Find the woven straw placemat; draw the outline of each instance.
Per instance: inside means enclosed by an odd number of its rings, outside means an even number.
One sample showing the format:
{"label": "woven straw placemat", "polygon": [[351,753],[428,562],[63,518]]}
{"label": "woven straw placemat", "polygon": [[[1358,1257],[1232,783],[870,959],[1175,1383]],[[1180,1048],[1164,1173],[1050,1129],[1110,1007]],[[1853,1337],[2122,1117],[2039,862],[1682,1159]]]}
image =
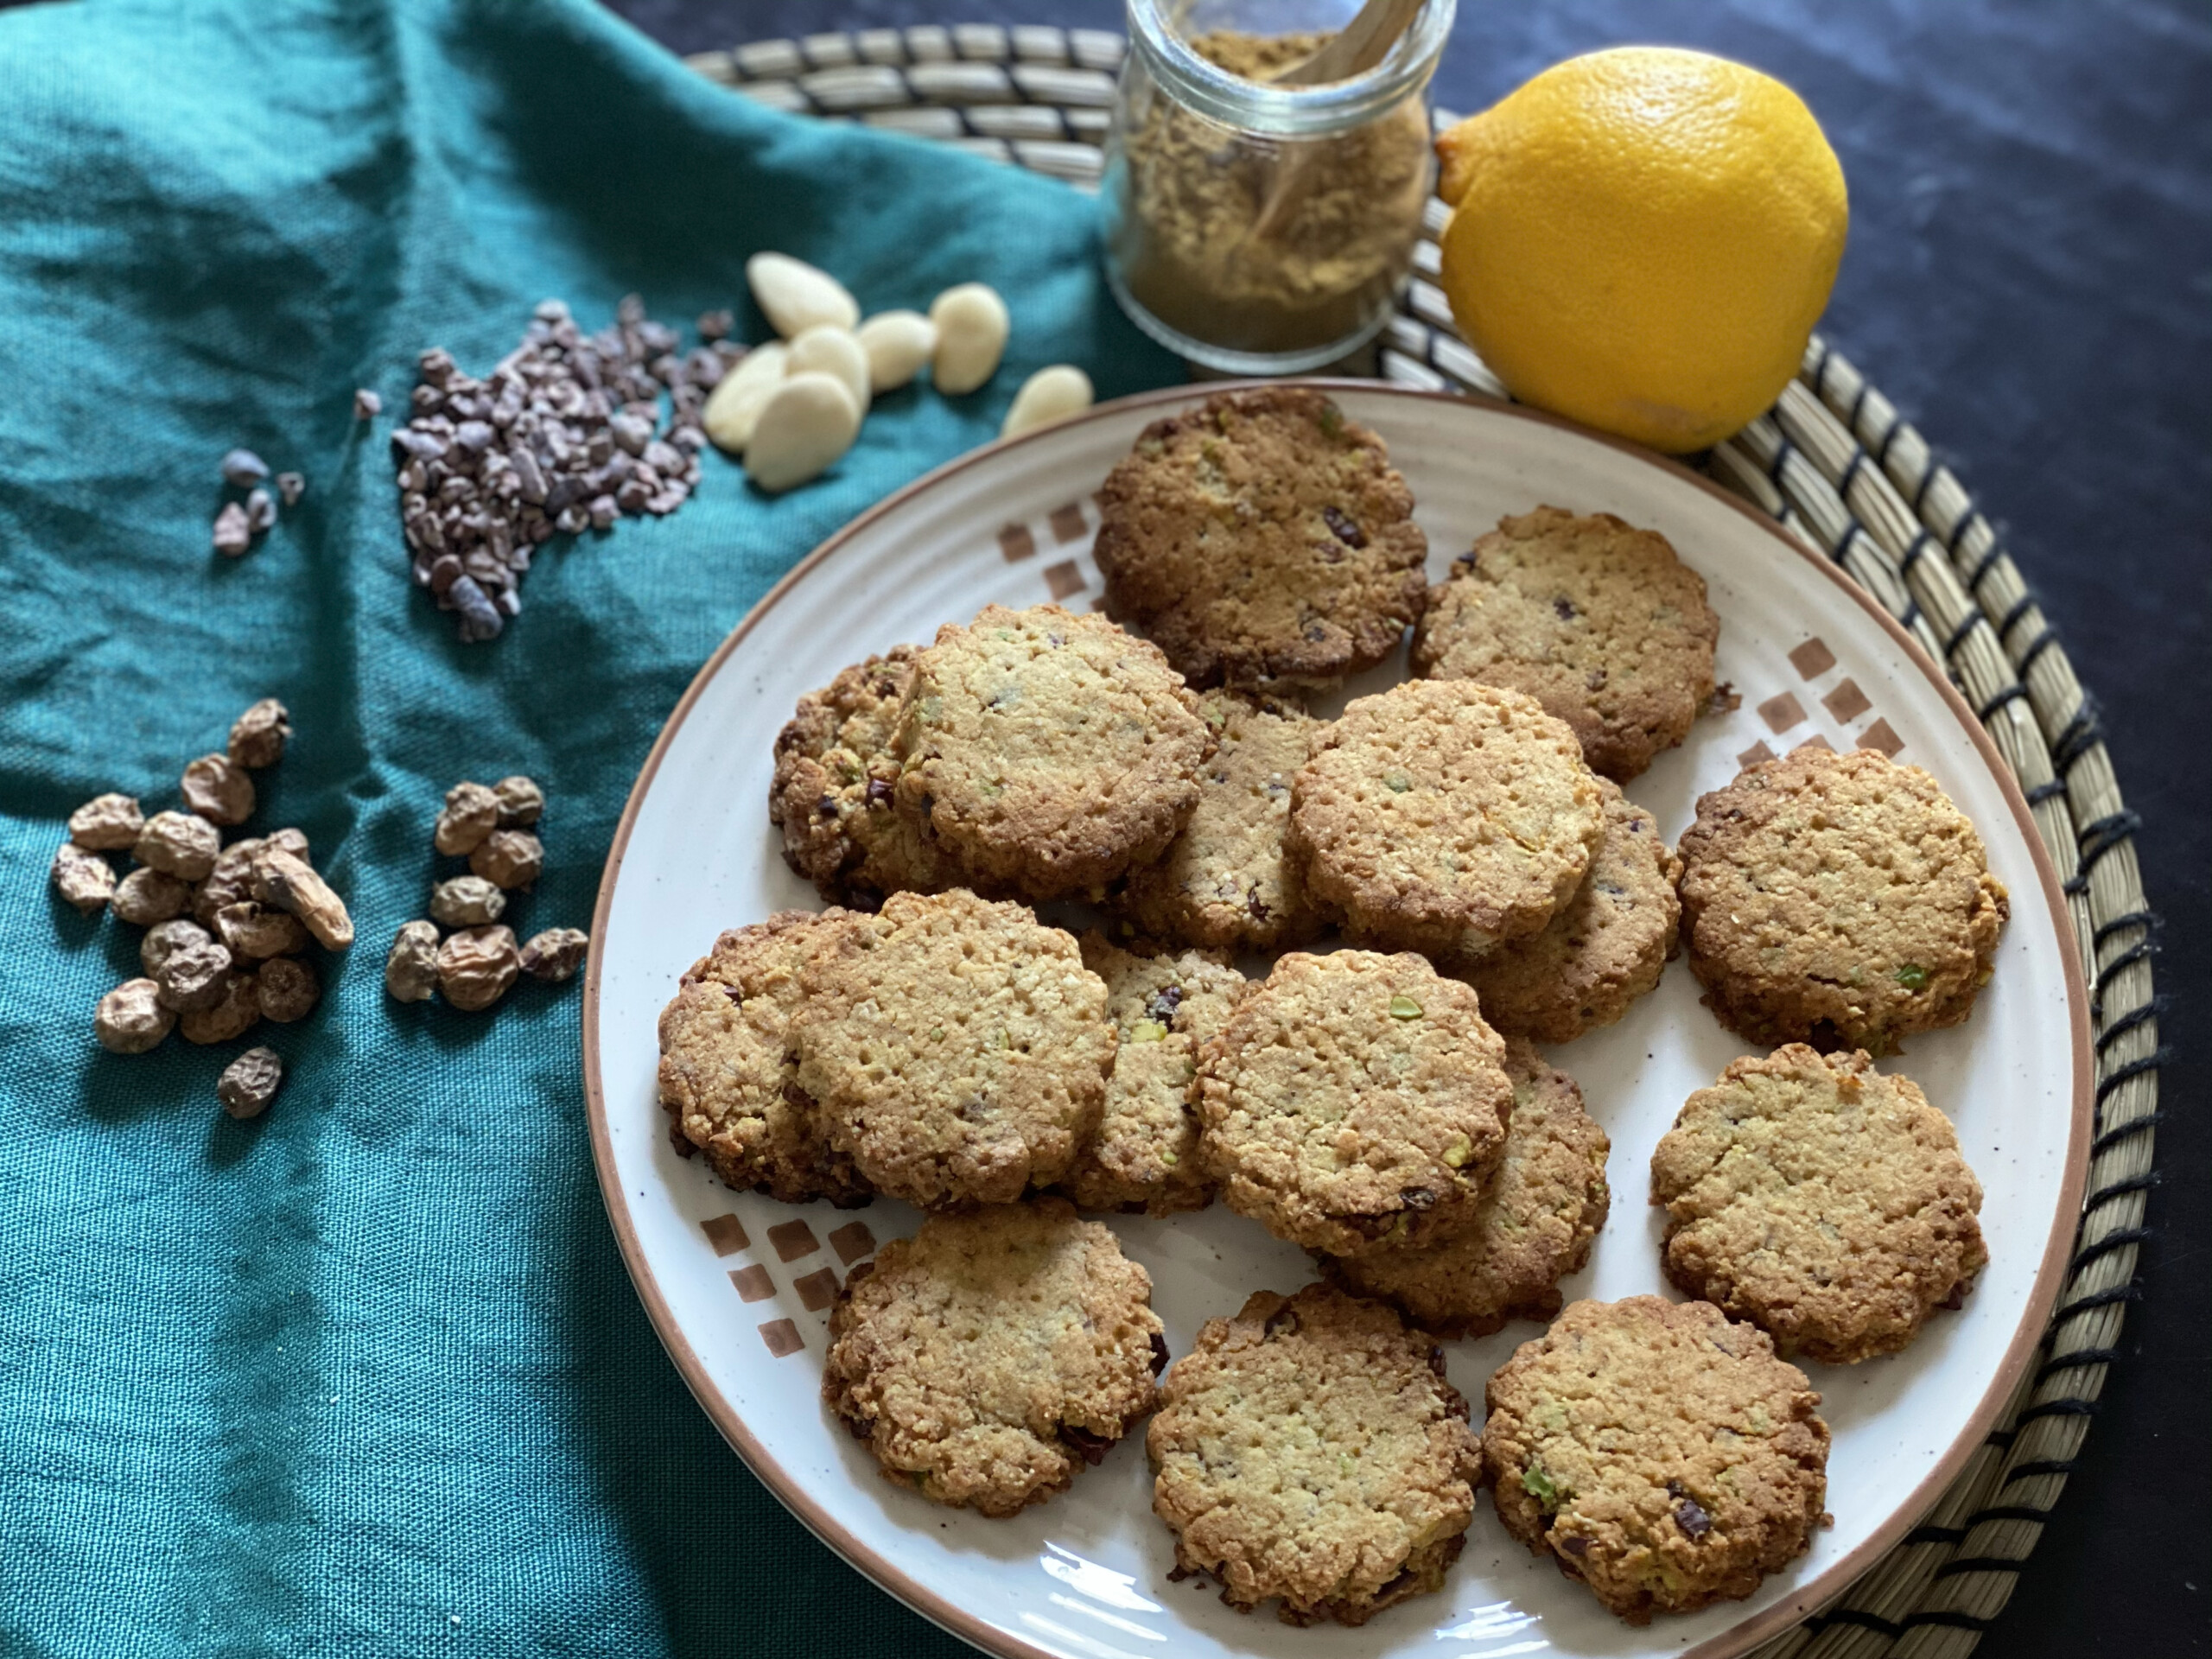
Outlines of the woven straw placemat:
{"label": "woven straw placemat", "polygon": [[[1823,338],[1814,338],[1799,375],[1772,409],[1701,461],[1708,474],[1763,508],[1876,596],[1949,671],[2017,776],[2064,884],[2092,1001],[2098,1060],[2097,1113],[2088,1190],[2069,1278],[2033,1369],[1961,1477],[1902,1543],[1830,1605],[1758,1651],[1758,1659],[1964,1659],[2004,1606],[2082,1448],[2131,1300],[2153,1167],[2160,1050],[2152,962],[2158,923],[2145,900],[2132,840],[2139,819],[2126,808],[2089,696],[2033,594],[1965,486],[1887,398]],[[777,108],[935,139],[1095,189],[1124,38],[1104,31],[977,24],[885,29],[755,42],[686,60],[698,72]],[[1398,384],[1505,395],[1497,379],[1456,333],[1434,276],[1446,207],[1433,199],[1412,283],[1362,371]]]}

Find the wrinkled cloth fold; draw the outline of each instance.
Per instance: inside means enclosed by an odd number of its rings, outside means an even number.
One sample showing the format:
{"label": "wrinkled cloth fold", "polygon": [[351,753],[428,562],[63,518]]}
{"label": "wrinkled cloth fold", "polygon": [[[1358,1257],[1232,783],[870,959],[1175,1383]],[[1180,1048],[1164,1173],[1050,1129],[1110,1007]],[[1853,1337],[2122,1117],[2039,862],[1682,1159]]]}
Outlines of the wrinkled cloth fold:
{"label": "wrinkled cloth fold", "polygon": [[[604,1219],[589,1158],[580,1074],[580,988],[524,984],[486,1015],[385,999],[382,952],[440,873],[429,830],[448,785],[524,772],[545,786],[547,874],[514,908],[518,931],[586,924],[614,822],[659,725],[718,639],[807,548],[892,488],[992,435],[1022,378],[1054,360],[1082,365],[1104,397],[1179,378],[1179,366],[1125,325],[1096,275],[1092,203],[1061,185],[899,137],[787,119],[708,84],[582,0],[334,0],[159,5],[91,0],[0,15],[0,1650],[14,1656],[964,1652],[871,1588],[783,1513],[696,1409],[642,1314]],[[537,300],[559,296],[593,329],[632,290],[664,322],[734,306],[747,339],[766,334],[743,291],[745,257],[772,247],[822,264],[874,309],[920,307],[956,281],[990,281],[1012,307],[1013,344],[991,384],[957,400],[920,386],[880,397],[855,450],[817,484],[770,499],[718,455],[683,509],[542,549],[504,638],[469,646],[409,579],[386,440],[407,410],[416,353],[438,344],[480,373],[517,344]],[[260,1028],[290,1073],[265,1119],[234,1123],[216,1108],[215,1076],[242,1045],[113,1057],[92,1042],[94,1002],[137,969],[138,930],[69,909],[46,879],[71,810],[108,788],[173,807],[181,769],[263,696],[288,703],[296,732],[252,823],[303,828],[360,933],[306,1022]],[[237,444],[308,479],[306,496],[240,560],[210,551],[222,454]],[[385,413],[356,423],[355,387],[378,391]]]}

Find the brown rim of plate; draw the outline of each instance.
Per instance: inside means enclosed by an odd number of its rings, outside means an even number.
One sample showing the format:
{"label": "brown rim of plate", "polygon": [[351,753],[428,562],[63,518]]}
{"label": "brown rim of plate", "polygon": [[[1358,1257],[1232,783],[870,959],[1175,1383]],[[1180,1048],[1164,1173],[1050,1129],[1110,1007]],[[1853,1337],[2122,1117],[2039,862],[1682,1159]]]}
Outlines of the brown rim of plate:
{"label": "brown rim of plate", "polygon": [[[1434,391],[1357,379],[1306,377],[1294,382],[1344,392],[1474,405],[1491,413],[1554,427],[1654,466],[1727,505],[1872,615],[1949,708],[1995,777],[2027,844],[2058,941],[2073,1036],[2072,1120],[2057,1213],[2021,1320],[1988,1387],[1955,1440],[1867,1540],[1815,1578],[1725,1633],[1681,1654],[1678,1659],[1732,1659],[1797,1624],[1875,1565],[1938,1500],[1993,1427],[2040,1344],[2067,1272],[2084,1192],[2094,1110],[2094,1071],[2087,994],[2057,874],[2015,776],[1966,702],[1916,640],[1848,575],[1715,481],[1638,445],[1526,407],[1475,394]],[[837,530],[787,572],[752,608],[702,665],[665,722],[633,785],[615,831],[595,901],[582,1018],[584,1082],[594,1160],[604,1203],[628,1273],[662,1344],[700,1406],[756,1477],[826,1546],[913,1610],[977,1648],[1007,1659],[1053,1659],[1048,1651],[988,1624],[861,1544],[766,1452],[727,1399],[710,1382],[645,1262],[614,1163],[599,1063],[598,1018],[602,950],[614,887],[637,814],[664,753],[705,687],[768,610],[862,529],[955,474],[1072,423],[1154,405],[1197,402],[1222,391],[1287,384],[1277,381],[1230,381],[1138,393],[961,454],[896,491]]]}

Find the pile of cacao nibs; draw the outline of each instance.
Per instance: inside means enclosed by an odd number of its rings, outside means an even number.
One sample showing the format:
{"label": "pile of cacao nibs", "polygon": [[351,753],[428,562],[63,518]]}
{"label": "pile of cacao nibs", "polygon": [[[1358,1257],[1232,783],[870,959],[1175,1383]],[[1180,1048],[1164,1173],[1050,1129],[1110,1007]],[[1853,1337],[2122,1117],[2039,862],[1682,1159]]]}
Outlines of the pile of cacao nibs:
{"label": "pile of cacao nibs", "polygon": [[528,777],[516,775],[492,787],[465,780],[448,790],[432,835],[436,854],[467,861],[468,873],[443,878],[432,888],[429,920],[410,920],[399,928],[387,957],[385,981],[388,995],[402,1002],[423,1001],[438,993],[451,1006],[469,1013],[488,1008],[505,995],[521,974],[555,984],[570,980],[584,961],[589,937],[575,928],[549,928],[518,945],[514,930],[502,920],[515,894],[530,890],[543,869],[543,845],[534,832],[545,807],[543,790]]}
{"label": "pile of cacao nibs", "polygon": [[[457,612],[463,641],[491,639],[520,608],[519,582],[535,549],[557,534],[608,529],[620,515],[672,513],[699,483],[703,402],[745,348],[729,341],[727,313],[701,319],[702,346],[683,353],[676,330],[646,317],[639,296],[622,300],[614,326],[588,336],[558,299],[540,303],[522,343],[480,380],[461,372],[442,347],[421,353],[408,422],[391,435],[404,530],[416,582],[430,591],[442,609]],[[663,393],[671,412],[662,426]]]}
{"label": "pile of cacao nibs", "polygon": [[[137,799],[118,792],[99,796],[71,815],[70,836],[53,860],[52,879],[62,899],[86,914],[105,907],[124,923],[147,929],[139,950],[143,974],[108,991],[95,1009],[94,1033],[102,1046],[120,1055],[149,1052],[177,1029],[186,1041],[209,1046],[236,1040],[264,1020],[285,1025],[305,1018],[321,997],[321,980],[308,955],[311,944],[334,954],[351,946],[354,929],[344,902],[312,867],[306,835],[294,827],[222,842],[223,831],[244,826],[257,806],[252,773],[281,760],[291,728],[283,703],[267,698],[247,709],[232,726],[226,749],[191,761],[181,777],[184,808],[145,816]],[[265,1109],[283,1078],[282,1059],[265,1047],[245,1053],[224,1073],[218,1096],[232,1116],[251,1116]],[[119,878],[109,854],[127,853],[135,866]]]}

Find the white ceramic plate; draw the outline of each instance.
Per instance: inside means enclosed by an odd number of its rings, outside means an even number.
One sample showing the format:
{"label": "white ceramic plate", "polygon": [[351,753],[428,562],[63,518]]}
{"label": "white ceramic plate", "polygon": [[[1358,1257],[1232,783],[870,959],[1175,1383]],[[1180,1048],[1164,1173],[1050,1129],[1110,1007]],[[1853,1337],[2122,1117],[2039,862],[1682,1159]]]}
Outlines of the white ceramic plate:
{"label": "white ceramic plate", "polygon": [[[1900,1066],[1950,1114],[1987,1195],[1981,1216],[1993,1260],[1961,1313],[1938,1316],[1908,1353],[1853,1368],[1809,1367],[1834,1433],[1827,1501],[1835,1525],[1751,1599],[1631,1630],[1506,1535],[1484,1499],[1444,1591],[1391,1609],[1363,1629],[1297,1629],[1229,1609],[1198,1581],[1170,1583],[1171,1541],[1152,1514],[1141,1428],[1065,1494],[1005,1522],[944,1509],[892,1484],[818,1402],[828,1300],[851,1266],[918,1222],[905,1205],[793,1208],[728,1190],[671,1150],[655,1093],[657,1014],[720,930],[817,899],[784,865],[765,810],[772,740],[798,697],[852,660],[971,616],[986,603],[1090,605],[1100,588],[1089,553],[1097,485],[1147,422],[1203,394],[1191,389],[1133,398],[963,457],[891,498],[819,548],[758,606],[703,669],[662,733],[622,818],[601,886],[584,1017],[593,1147],[607,1205],[639,1294],[688,1385],[752,1470],[832,1548],[912,1606],[990,1652],[1068,1659],[1188,1658],[1256,1651],[1316,1656],[1738,1654],[1840,1590],[1920,1516],[1985,1432],[2032,1351],[2056,1291],[2085,1168],[2090,1073],[2086,1007],[2056,882],[2016,787],[1967,708],[1923,653],[1840,575],[1741,504],[1686,470],[1518,409],[1347,382],[1332,389],[1349,414],[1381,432],[1418,499],[1434,575],[1501,517],[1547,502],[1658,529],[1706,579],[1722,623],[1718,672],[1743,695],[1630,787],[1673,838],[1745,757],[1809,741],[1882,746],[1931,771],[1977,825],[2014,903],[1992,982],[1966,1027],[1913,1039]],[[1700,1006],[1681,963],[1618,1025],[1554,1052],[1612,1139],[1613,1212],[1588,1268],[1563,1286],[1568,1299],[1662,1292],[1658,1216],[1645,1205],[1649,1153],[1685,1098],[1744,1050]],[[1304,1255],[1219,1205],[1175,1219],[1113,1218],[1126,1249],[1149,1268],[1173,1351],[1262,1287],[1288,1292],[1311,1277]],[[1478,1411],[1488,1373],[1540,1327],[1524,1321],[1491,1338],[1448,1345],[1450,1376]],[[1375,690],[1403,672],[1402,660],[1351,689]]]}

